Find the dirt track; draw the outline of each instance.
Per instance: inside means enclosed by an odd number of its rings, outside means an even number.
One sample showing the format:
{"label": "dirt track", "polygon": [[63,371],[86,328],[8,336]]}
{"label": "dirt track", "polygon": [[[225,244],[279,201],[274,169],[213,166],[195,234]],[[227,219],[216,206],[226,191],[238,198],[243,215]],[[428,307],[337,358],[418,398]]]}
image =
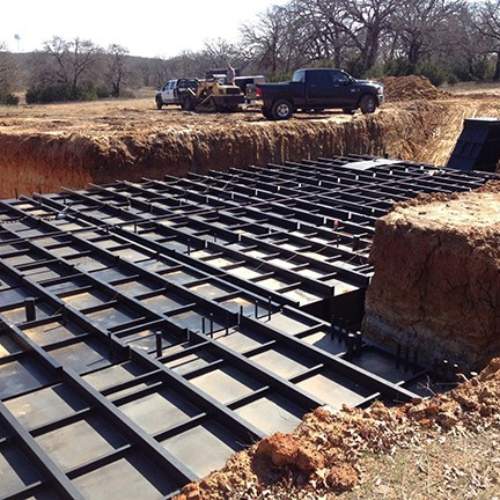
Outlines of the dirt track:
{"label": "dirt track", "polygon": [[41,190],[45,192],[57,190],[60,186],[81,187],[90,182],[108,182],[118,178],[160,177],[166,174],[181,175],[190,170],[218,169],[277,161],[349,153],[387,154],[396,157],[440,164],[445,163],[465,117],[483,115],[500,116],[500,102],[493,96],[476,98],[458,97],[432,101],[423,100],[389,103],[373,115],[352,117],[333,112],[311,115],[298,115],[288,122],[275,123],[266,121],[257,110],[233,114],[199,115],[171,108],[161,111],[154,109],[152,99],[147,99],[7,108],[0,108],[0,168],[2,172],[1,197]]}

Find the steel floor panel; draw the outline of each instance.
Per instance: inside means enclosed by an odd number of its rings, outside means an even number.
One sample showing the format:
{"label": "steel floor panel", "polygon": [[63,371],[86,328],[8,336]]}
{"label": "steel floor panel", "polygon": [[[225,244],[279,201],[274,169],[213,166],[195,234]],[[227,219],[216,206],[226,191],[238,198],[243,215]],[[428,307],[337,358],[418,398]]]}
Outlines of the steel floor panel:
{"label": "steel floor panel", "polygon": [[361,403],[370,394],[367,390],[351,380],[345,378],[341,378],[326,370],[325,372],[316,374],[300,381],[297,385],[301,388],[309,392],[322,399],[327,404],[336,410],[340,410],[343,406],[354,407]]}
{"label": "steel floor panel", "polygon": [[215,421],[207,421],[174,437],[168,439],[162,442],[163,446],[193,470],[199,477],[203,477],[212,471],[222,467],[232,454],[242,449],[244,443],[240,443],[230,432]]}
{"label": "steel floor panel", "polygon": [[430,374],[403,345],[393,354],[365,340],[359,331],[364,292],[374,271],[368,259],[376,221],[397,201],[410,199],[420,192],[458,192],[478,188],[493,176],[481,173],[461,173],[408,162],[386,164],[381,160],[369,171],[344,166],[374,159],[368,156],[346,156],[200,174],[131,183],[125,181],[83,190],[0,201],[0,498],[158,498],[174,496],[183,485],[223,465],[232,453],[271,433],[292,431],[304,414],[318,407],[366,406],[376,398],[389,402],[404,401],[427,394]]}
{"label": "steel floor panel", "polygon": [[20,358],[4,363],[0,364],[0,400],[4,399],[39,388],[49,383],[52,379],[49,372],[46,371],[41,363],[27,357],[24,353]]}
{"label": "steel floor panel", "polygon": [[291,432],[301,421],[301,412],[300,407],[298,407],[285,398],[281,397],[280,395],[271,393],[260,398],[254,400],[236,409],[237,414],[265,433],[270,435],[275,432]]}
{"label": "steel floor panel", "polygon": [[155,499],[162,498],[176,490],[178,486],[156,466],[145,457],[140,455],[131,455],[102,466],[73,479],[74,484],[85,498],[100,500],[120,500],[125,498],[136,499]]}
{"label": "steel floor panel", "polygon": [[263,386],[263,385],[237,369],[233,367],[223,367],[189,379],[191,383],[208,394],[215,399],[225,404],[227,404],[234,400],[239,399],[251,394]]}
{"label": "steel floor panel", "polygon": [[302,359],[290,349],[268,349],[268,350],[250,357],[250,359],[259,365],[285,379],[289,379],[300,374],[310,367],[315,365],[311,361]]}
{"label": "steel floor panel", "polygon": [[70,470],[86,463],[123,445],[127,442],[102,418],[92,415],[42,434],[37,435],[35,439],[49,457],[64,470]]}
{"label": "steel floor panel", "polygon": [[48,387],[31,392],[25,395],[13,398],[5,402],[7,408],[25,428],[31,429],[43,426],[53,421],[67,417],[87,407],[87,403],[72,391],[69,386],[62,384],[58,384],[53,386]]}
{"label": "steel floor panel", "polygon": [[187,421],[199,412],[199,410],[183,398],[180,394],[166,388],[133,400],[119,406],[119,408],[125,415],[142,428],[149,434],[157,434],[165,430],[169,427],[180,424]]}
{"label": "steel floor panel", "polygon": [[22,451],[17,447],[10,445],[5,446],[0,446],[0,484],[1,488],[0,495],[5,496],[14,494],[25,487],[39,480],[43,477],[39,470],[37,470]]}

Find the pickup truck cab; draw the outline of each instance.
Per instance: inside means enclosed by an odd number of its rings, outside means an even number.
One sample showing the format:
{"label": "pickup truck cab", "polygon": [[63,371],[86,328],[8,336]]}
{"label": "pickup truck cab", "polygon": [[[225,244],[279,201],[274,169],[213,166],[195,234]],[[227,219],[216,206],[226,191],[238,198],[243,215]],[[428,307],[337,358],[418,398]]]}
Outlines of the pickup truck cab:
{"label": "pickup truck cab", "polygon": [[174,104],[178,105],[182,104],[183,96],[187,89],[191,89],[195,90],[198,86],[198,80],[192,79],[178,79],[174,80],[169,80],[158,92],[155,97],[156,107],[161,110],[164,105],[170,105]]}
{"label": "pickup truck cab", "polygon": [[295,71],[290,82],[257,85],[257,92],[263,101],[263,113],[266,118],[276,120],[285,120],[291,117],[295,111],[320,111],[338,108],[352,114],[358,107],[364,113],[373,113],[384,101],[383,85],[373,81],[357,80],[344,71],[336,69],[321,69],[300,69]]}

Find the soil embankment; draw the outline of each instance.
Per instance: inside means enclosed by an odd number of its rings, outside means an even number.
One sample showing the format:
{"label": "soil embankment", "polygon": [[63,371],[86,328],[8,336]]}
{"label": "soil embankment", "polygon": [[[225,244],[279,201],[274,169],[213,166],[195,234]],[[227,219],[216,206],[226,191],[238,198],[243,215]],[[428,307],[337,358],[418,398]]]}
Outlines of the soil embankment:
{"label": "soil embankment", "polygon": [[376,271],[367,293],[364,327],[367,334],[387,344],[399,344],[419,351],[420,355],[430,365],[432,361],[445,359],[471,369],[481,368],[492,357],[500,353],[500,181],[488,183],[478,191],[448,195],[443,194],[423,195],[412,201],[397,205],[392,212],[378,221],[371,256]]}
{"label": "soil embankment", "polygon": [[393,157],[439,164],[445,163],[460,131],[464,117],[481,115],[500,116],[500,102],[493,97],[480,99],[450,98],[436,100],[424,99],[413,101],[390,102],[373,115],[352,117],[333,112],[314,115],[298,115],[290,121],[277,123],[265,121],[259,111],[247,111],[233,114],[201,115],[170,109],[159,111],[152,109],[152,100],[140,100],[25,107],[13,110],[5,108],[0,109],[0,170],[2,177],[0,197],[7,197],[40,190],[46,192],[58,190],[61,186],[80,188],[90,182],[103,183],[121,179],[137,180],[142,177],[160,177],[166,174],[182,175],[191,170],[199,171],[307,158],[347,153],[388,154]]}

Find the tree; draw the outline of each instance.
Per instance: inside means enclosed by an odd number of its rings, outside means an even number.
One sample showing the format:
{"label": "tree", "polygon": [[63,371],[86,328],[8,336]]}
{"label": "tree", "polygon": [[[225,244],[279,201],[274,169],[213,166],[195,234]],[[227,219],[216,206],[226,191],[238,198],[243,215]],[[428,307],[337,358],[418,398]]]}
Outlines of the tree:
{"label": "tree", "polygon": [[346,13],[345,19],[349,22],[342,25],[345,32],[349,37],[358,51],[359,72],[364,73],[371,69],[376,63],[379,53],[382,36],[388,32],[391,25],[390,23],[393,12],[398,8],[399,0],[341,0],[344,9]]}
{"label": "tree", "polygon": [[7,50],[6,43],[0,42],[0,103],[9,104],[17,104],[17,97],[12,94],[16,86],[17,74],[17,69],[14,58]]}
{"label": "tree", "polygon": [[44,50],[55,63],[54,70],[55,81],[68,87],[71,95],[76,96],[82,80],[91,70],[96,63],[98,59],[101,49],[90,40],[81,40],[79,37],[69,41],[57,36],[44,43]]}
{"label": "tree", "polygon": [[239,47],[221,38],[206,41],[201,55],[204,60],[204,63],[209,66],[205,69],[225,67],[229,63],[236,67],[241,67],[244,63],[244,58],[242,52]]}
{"label": "tree", "polygon": [[500,0],[489,0],[477,6],[476,23],[476,27],[480,33],[488,39],[491,43],[490,49],[487,51],[496,55],[496,63],[495,67],[494,80],[499,81],[500,79]]}
{"label": "tree", "polygon": [[258,67],[274,74],[281,72],[287,73],[303,59],[301,50],[300,37],[297,32],[297,17],[294,12],[293,4],[282,6],[274,6],[258,16],[255,23],[243,25],[241,29],[243,45],[247,47],[251,58]]}
{"label": "tree", "polygon": [[349,37],[347,33],[349,21],[344,5],[339,0],[295,0],[293,3],[295,8],[294,9],[298,17],[302,19],[302,32],[304,42],[303,46],[312,59],[321,60],[327,60],[331,59],[336,67],[341,67],[346,59],[349,48]]}
{"label": "tree", "polygon": [[127,56],[129,52],[127,49],[120,45],[116,44],[111,44],[106,53],[108,59],[107,64],[108,64],[107,71],[107,78],[111,87],[111,95],[114,97],[119,97],[121,93],[122,87],[128,77]]}
{"label": "tree", "polygon": [[443,36],[447,31],[451,17],[460,12],[464,4],[462,0],[402,0],[393,14],[391,19],[393,32],[399,41],[403,52],[408,61],[411,70],[413,72],[424,56],[428,56],[437,46],[446,42],[447,37]]}

